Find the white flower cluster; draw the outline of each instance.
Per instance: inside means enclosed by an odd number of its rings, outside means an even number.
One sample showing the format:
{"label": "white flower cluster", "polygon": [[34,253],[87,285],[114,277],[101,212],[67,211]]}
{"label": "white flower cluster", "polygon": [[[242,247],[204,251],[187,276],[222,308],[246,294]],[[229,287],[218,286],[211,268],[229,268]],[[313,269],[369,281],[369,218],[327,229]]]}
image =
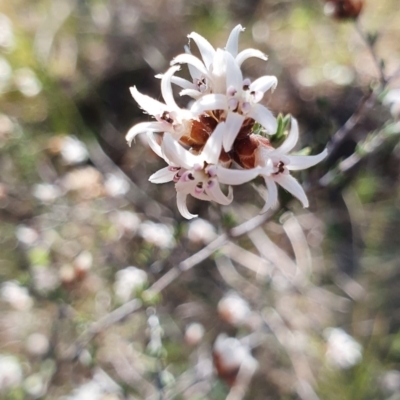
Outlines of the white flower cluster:
{"label": "white flower cluster", "polygon": [[[252,180],[260,175],[264,178],[267,188],[266,202],[261,212],[265,212],[277,202],[277,183],[299,199],[304,207],[308,207],[308,200],[300,184],[288,172],[308,168],[320,162],[326,155],[326,150],[315,156],[288,155],[298,141],[298,125],[295,119],[291,118],[291,129],[284,143],[278,148],[273,147],[267,136],[275,134],[278,126],[277,120],[270,111],[260,103],[267,91],[276,89],[278,79],[274,76],[263,76],[253,81],[242,76],[241,64],[250,57],[268,60],[263,53],[254,49],[248,49],[238,52],[238,41],[242,26],[238,25],[232,31],[224,49],[214,49],[206,39],[194,32],[187,36],[197,44],[201,59],[192,55],[188,46],[185,53],[177,56],[166,73],[161,76],[161,90],[165,104],[140,93],[135,87],[131,88],[132,95],[142,109],[156,119],[152,122],[145,122],[134,125],[126,135],[129,145],[138,133],[146,133],[149,145],[157,155],[164,159],[168,166],[158,171],[148,179],[154,183],[174,182],[177,192],[177,203],[179,211],[187,220],[196,217],[187,210],[186,198],[189,194],[201,200],[212,201],[225,205],[232,203],[233,197],[231,185],[239,185]],[[180,94],[194,98],[190,109],[181,109],[175,101],[172,90],[172,83],[182,88]],[[192,82],[174,75],[180,68],[178,64],[188,64]],[[221,184],[229,186],[225,193],[221,188]]]}

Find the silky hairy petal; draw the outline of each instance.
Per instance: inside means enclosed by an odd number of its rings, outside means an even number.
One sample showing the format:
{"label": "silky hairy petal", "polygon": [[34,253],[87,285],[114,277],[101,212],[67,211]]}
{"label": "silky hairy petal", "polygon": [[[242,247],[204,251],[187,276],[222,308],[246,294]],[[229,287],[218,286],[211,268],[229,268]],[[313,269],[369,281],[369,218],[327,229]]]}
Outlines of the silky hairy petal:
{"label": "silky hairy petal", "polygon": [[226,121],[226,132],[223,138],[223,146],[225,151],[228,152],[230,151],[234,142],[245,119],[245,117],[237,113],[229,112]]}
{"label": "silky hairy petal", "polygon": [[241,32],[245,30],[239,23],[231,32],[230,35],[226,44],[225,49],[227,51],[234,57],[236,57],[238,52],[238,44],[240,31]]}
{"label": "silky hairy petal", "polygon": [[306,195],[304,190],[297,180],[290,175],[281,174],[279,174],[274,177],[275,181],[294,196],[299,199],[305,208],[309,206],[309,203]]}
{"label": "silky hairy petal", "polygon": [[174,76],[171,77],[171,82],[184,89],[193,89],[197,90],[197,88],[195,84],[187,80],[180,77]]}
{"label": "silky hairy petal", "polygon": [[225,94],[227,89],[226,84],[226,51],[221,49],[217,49],[213,64],[212,65],[212,69],[210,77],[213,93],[221,93]]}
{"label": "silky hairy petal", "polygon": [[264,53],[258,50],[254,49],[246,49],[242,51],[235,57],[236,64],[240,67],[244,61],[245,61],[249,58],[256,57],[254,58],[259,58],[266,61],[268,58]]}
{"label": "silky hairy petal", "polygon": [[130,128],[126,136],[126,140],[130,146],[132,142],[133,141],[137,134],[144,133],[150,131],[157,132],[161,132],[164,130],[165,126],[162,122],[145,122],[137,124]]}
{"label": "silky hairy petal", "polygon": [[194,155],[189,152],[174,139],[171,134],[165,132],[162,147],[163,152],[167,158],[169,160],[176,166],[182,167],[186,169],[192,169],[195,164],[198,163],[198,158]]}
{"label": "silky hairy petal", "polygon": [[277,122],[275,118],[270,110],[264,106],[260,104],[254,104],[251,111],[247,115],[252,118],[258,122],[267,130],[268,134],[272,135],[276,133],[277,129]]}
{"label": "silky hairy petal", "polygon": [[221,94],[208,94],[203,96],[192,105],[191,110],[194,113],[199,115],[207,111],[216,110],[220,109],[225,110],[227,109],[227,99],[225,95]]}
{"label": "silky hairy petal", "polygon": [[230,53],[226,52],[225,54],[226,62],[226,86],[228,90],[232,87],[235,88],[239,96],[242,92],[243,80],[243,76],[241,71],[235,60]]}
{"label": "silky hairy petal", "polygon": [[163,153],[160,145],[157,141],[153,133],[154,132],[147,132],[148,142],[149,145],[154,152],[160,157],[164,159],[165,159],[165,161],[169,163],[169,162],[166,158]]}
{"label": "silky hairy petal", "polygon": [[259,91],[264,93],[270,89],[274,90],[279,82],[275,76],[262,76],[251,83],[250,87],[250,91],[255,91],[255,92]]}
{"label": "silky hairy petal", "polygon": [[278,199],[278,192],[277,187],[273,179],[267,176],[264,176],[265,184],[266,182],[267,192],[266,196],[267,194],[266,202],[261,211],[260,210],[260,214],[264,213],[267,211],[275,205]]}
{"label": "silky hairy petal", "polygon": [[206,39],[195,32],[190,33],[187,38],[193,39],[196,44],[197,45],[206,67],[209,68],[213,61],[215,53],[215,49],[213,47]]}
{"label": "silky hairy petal", "polygon": [[288,163],[287,167],[289,170],[300,170],[304,169],[309,168],[317,164],[324,159],[327,155],[328,154],[326,148],[324,151],[317,155],[309,156],[295,156],[297,155],[291,156],[287,156],[289,160],[289,165]]}
{"label": "silky hairy petal", "polygon": [[171,79],[172,77],[175,73],[176,72],[180,70],[180,66],[174,66],[170,68],[169,68],[167,72],[163,75],[161,82],[161,92],[166,104],[170,109],[171,111],[179,109],[179,108],[176,103],[173,94],[171,84]]}
{"label": "silky hairy petal", "polygon": [[187,195],[183,193],[177,192],[177,207],[182,216],[187,219],[192,219],[198,217],[198,215],[191,214],[188,210],[186,202]]}
{"label": "silky hairy petal", "polygon": [[194,56],[190,54],[180,54],[172,60],[171,65],[180,64],[188,64],[194,66],[204,77],[208,77],[208,72],[201,60]]}
{"label": "silky hairy petal", "polygon": [[132,95],[135,100],[143,110],[149,114],[154,116],[158,115],[162,115],[163,112],[167,110],[167,106],[164,104],[146,95],[141,94],[136,88],[135,86],[130,88],[130,91]]}
{"label": "silky hairy petal", "polygon": [[209,164],[217,164],[221,153],[222,147],[222,143],[223,137],[226,131],[226,125],[224,122],[220,122],[216,127],[211,135],[208,139],[205,145],[201,154],[202,159]]}
{"label": "silky hairy petal", "polygon": [[286,139],[282,145],[278,148],[277,147],[277,152],[281,153],[282,154],[286,154],[290,152],[295,146],[297,143],[299,136],[298,124],[296,119],[295,118],[291,118],[291,128],[289,133]]}
{"label": "silky hairy petal", "polygon": [[198,99],[202,94],[201,92],[196,89],[185,89],[179,92],[180,97],[181,96],[187,96],[191,97],[195,99]]}
{"label": "silky hairy petal", "polygon": [[156,184],[164,183],[172,181],[176,173],[176,171],[171,170],[170,167],[166,167],[159,170],[153,174],[149,177],[149,181]]}
{"label": "silky hairy petal", "polygon": [[218,183],[216,182],[212,187],[208,188],[206,188],[206,193],[216,202],[223,205],[228,205],[232,202],[233,198],[233,191],[231,187],[229,187],[228,195],[226,196],[222,191]]}
{"label": "silky hairy petal", "polygon": [[256,168],[245,170],[240,170],[228,169],[218,165],[217,169],[216,174],[220,183],[231,185],[240,185],[244,183],[248,182],[252,180],[259,175],[261,168]]}

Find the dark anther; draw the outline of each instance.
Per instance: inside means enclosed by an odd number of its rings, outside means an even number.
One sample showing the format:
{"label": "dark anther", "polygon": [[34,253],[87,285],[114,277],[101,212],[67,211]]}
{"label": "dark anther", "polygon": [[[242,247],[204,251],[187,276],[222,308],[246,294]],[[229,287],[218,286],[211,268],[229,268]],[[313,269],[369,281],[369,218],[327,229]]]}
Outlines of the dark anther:
{"label": "dark anther", "polygon": [[164,111],[161,117],[161,119],[165,120],[167,123],[171,124],[175,121],[170,117],[170,114],[166,111]]}
{"label": "dark anther", "polygon": [[243,90],[249,90],[249,85],[243,85]]}
{"label": "dark anther", "polygon": [[202,189],[203,187],[203,182],[199,182],[196,186],[197,188]]}
{"label": "dark anther", "polygon": [[189,172],[188,177],[190,180],[194,180],[195,179],[193,175],[190,173]]}

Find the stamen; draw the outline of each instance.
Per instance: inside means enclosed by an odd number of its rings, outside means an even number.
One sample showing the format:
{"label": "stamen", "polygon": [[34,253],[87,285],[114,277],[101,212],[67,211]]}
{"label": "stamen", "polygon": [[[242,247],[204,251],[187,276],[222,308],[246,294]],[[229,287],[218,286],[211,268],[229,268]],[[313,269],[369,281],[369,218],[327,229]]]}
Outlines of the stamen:
{"label": "stamen", "polygon": [[161,119],[165,121],[170,124],[173,124],[174,120],[171,117],[169,113],[170,112],[164,111],[161,117]]}
{"label": "stamen", "polygon": [[227,90],[227,95],[231,97],[235,96],[237,92],[238,91],[234,88],[236,87],[230,86]]}

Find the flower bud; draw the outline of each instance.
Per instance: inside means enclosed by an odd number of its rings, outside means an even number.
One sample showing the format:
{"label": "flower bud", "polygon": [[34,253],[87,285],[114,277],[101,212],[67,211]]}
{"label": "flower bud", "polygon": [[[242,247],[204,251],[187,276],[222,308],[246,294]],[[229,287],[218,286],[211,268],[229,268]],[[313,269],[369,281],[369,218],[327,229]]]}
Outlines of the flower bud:
{"label": "flower bud", "polygon": [[325,14],[339,20],[350,19],[356,19],[362,11],[363,5],[363,0],[328,0],[325,5],[324,10]]}

